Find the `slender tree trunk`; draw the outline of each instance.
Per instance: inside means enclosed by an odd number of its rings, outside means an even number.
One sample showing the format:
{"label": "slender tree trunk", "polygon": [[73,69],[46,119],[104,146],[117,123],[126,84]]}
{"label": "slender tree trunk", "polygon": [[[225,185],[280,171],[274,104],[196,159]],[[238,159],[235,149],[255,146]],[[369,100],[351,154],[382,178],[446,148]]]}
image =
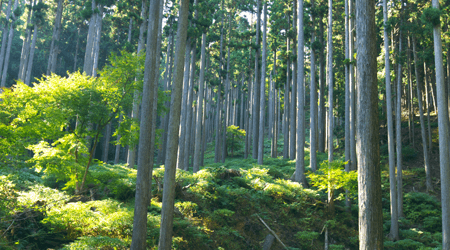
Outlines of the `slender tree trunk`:
{"label": "slender tree trunk", "polygon": [[[230,70],[230,47],[228,47],[227,56],[227,71],[225,87],[224,106],[224,112],[223,119],[224,125],[222,133],[223,133],[222,138],[222,161],[224,164],[227,154],[227,147],[226,143],[227,137],[226,132],[227,134],[227,126],[229,126],[229,104],[230,100],[229,96],[230,82],[229,78],[231,77],[229,76]],[[231,23],[230,25],[230,32],[231,30]]]}
{"label": "slender tree trunk", "polygon": [[57,56],[59,52],[59,42],[61,29],[61,25],[63,6],[63,0],[58,0],[56,13],[54,26],[53,29],[52,41],[51,42],[49,60],[48,58],[47,75],[49,75],[55,72],[56,68]]}
{"label": "slender tree trunk", "polygon": [[204,90],[204,86],[205,82],[204,80],[205,76],[206,60],[206,33],[202,34],[201,58],[201,64],[199,82],[199,93],[197,101],[197,115],[195,145],[194,157],[193,170],[194,174],[200,170],[200,160],[202,140],[202,126],[203,112]]}
{"label": "slender tree trunk", "polygon": [[263,164],[264,150],[264,131],[265,119],[264,121],[265,113],[265,90],[266,78],[267,56],[267,3],[265,0],[263,7],[263,36],[262,41],[263,45],[262,54],[261,77],[260,84],[260,92],[259,96],[260,96],[259,106],[260,110],[259,109],[260,117],[259,125],[258,154],[258,164],[261,165]]}
{"label": "slender tree trunk", "polygon": [[[6,16],[7,23],[4,28],[2,33],[3,33],[2,43],[1,47],[0,56],[0,74],[2,71],[3,67],[5,58],[5,54],[7,45],[8,38],[11,22],[9,19],[10,19],[12,3],[11,0],[9,0],[7,7]],[[1,87],[6,87],[2,84],[0,84]]]}
{"label": "slender tree trunk", "polygon": [[[311,18],[312,25],[311,34],[311,56],[310,60],[311,62],[310,69],[311,67],[310,90],[310,165],[311,171],[315,172],[317,169],[317,125],[317,113],[318,109],[317,100],[316,75],[315,56],[315,51],[313,43],[315,42],[315,17],[312,13]],[[311,0],[311,5],[314,9],[314,0]],[[301,29],[299,24],[299,30]],[[301,46],[299,43],[299,47]],[[299,41],[300,44],[300,38]]]}
{"label": "slender tree trunk", "polygon": [[105,135],[104,148],[102,156],[102,161],[106,163],[108,162],[108,157],[110,141],[111,131],[111,122],[107,124],[106,129]]}
{"label": "slender tree trunk", "polygon": [[77,35],[76,46],[74,58],[73,72],[75,72],[77,69],[77,63],[79,47],[80,30],[79,26],[77,29]]}
{"label": "slender tree trunk", "polygon": [[[402,146],[401,123],[401,101],[402,85],[401,87],[402,79],[402,65],[400,61],[397,65],[398,67],[398,71],[396,81],[397,79],[396,108],[396,142],[397,164],[397,182],[398,214],[401,217],[403,217],[403,196],[402,173]],[[402,52],[402,32],[400,29],[399,34],[399,54],[403,53]],[[400,20],[400,24],[403,22]],[[403,0],[402,1],[403,6]]]}
{"label": "slender tree trunk", "polygon": [[149,8],[149,22],[147,34],[147,40],[143,90],[142,109],[142,115],[140,125],[140,137],[138,161],[138,172],[136,182],[135,206],[131,250],[146,249],[147,219],[147,208],[150,202],[151,178],[153,166],[153,161],[152,142],[152,135],[155,131],[153,126],[156,109],[154,100],[157,96],[154,90],[157,83],[155,75],[156,69],[159,65],[159,57],[157,54],[157,45],[159,26],[159,18],[160,0],[151,0]]}
{"label": "slender tree trunk", "polygon": [[416,82],[417,85],[416,90],[417,88],[418,105],[420,117],[421,132],[422,140],[422,145],[424,157],[424,164],[426,175],[426,182],[427,192],[433,191],[431,176],[430,161],[428,152],[427,148],[427,144],[425,128],[424,115],[423,109],[422,96],[421,85],[419,81],[418,60],[418,58],[416,50],[416,44],[415,37],[412,38],[412,39],[414,62]]}
{"label": "slender tree trunk", "polygon": [[190,62],[191,42],[189,38],[186,46],[186,50],[184,72],[184,76],[182,100],[180,128],[180,140],[178,150],[177,169],[185,169],[182,165],[184,161],[184,156],[185,158],[184,152],[186,133],[186,122],[188,99],[189,80],[190,66]]}
{"label": "slender tree trunk", "polygon": [[189,0],[181,0],[179,19],[178,23],[175,65],[174,70],[174,79],[171,100],[171,110],[169,116],[169,125],[167,151],[165,163],[164,186],[162,204],[159,244],[158,249],[163,250],[167,250],[171,249],[172,245],[173,217],[174,213],[175,185],[176,157],[179,139],[179,131],[181,107],[181,100],[183,76],[184,60],[186,44],[187,31],[189,8]]}
{"label": "slender tree trunk", "polygon": [[356,27],[357,49],[357,84],[358,108],[357,112],[358,116],[357,129],[358,179],[359,227],[359,249],[364,250],[383,249],[383,223],[381,195],[381,175],[379,159],[379,135],[378,131],[379,127],[378,114],[377,69],[377,62],[375,20],[375,0],[369,1],[356,1],[356,20],[358,24]]}
{"label": "slender tree trunk", "polygon": [[432,151],[432,138],[431,123],[430,118],[431,120],[430,109],[430,103],[429,98],[430,100],[429,87],[429,76],[428,76],[426,63],[424,61],[424,72],[425,78],[424,76],[425,84],[425,97],[427,113],[428,138],[429,152],[431,155]]}
{"label": "slender tree trunk", "polygon": [[296,21],[297,23],[297,35],[298,39],[297,54],[298,55],[297,60],[298,64],[297,65],[297,82],[298,86],[297,91],[297,119],[298,121],[296,135],[296,160],[295,181],[301,183],[303,187],[307,187],[305,175],[304,153],[305,141],[305,111],[304,107],[305,103],[304,96],[305,89],[304,78],[304,27],[303,20],[304,16],[303,7],[303,0],[299,0],[297,6],[297,10],[298,16]]}
{"label": "slender tree trunk", "polygon": [[[92,16],[90,17],[88,34],[86,44],[84,63],[83,70],[86,74],[86,75],[91,76],[93,71],[93,63],[94,49],[94,45],[96,34],[96,28],[98,13],[93,12]],[[92,3],[92,11],[96,10],[97,5],[95,0],[93,0]]]}
{"label": "slender tree trunk", "polygon": [[325,66],[324,45],[324,41],[323,37],[324,29],[324,24],[321,17],[319,19],[319,41],[322,46],[322,49],[320,49],[319,56],[320,71],[319,74],[319,92],[318,127],[318,152],[325,152],[325,145],[326,135],[325,128],[326,118],[325,97],[324,99],[325,93],[325,87],[326,83],[325,78]]}
{"label": "slender tree trunk", "polygon": [[253,145],[252,156],[254,159],[258,159],[258,152],[259,128],[258,124],[260,120],[260,108],[259,110],[260,102],[260,80],[259,82],[260,76],[259,66],[260,48],[259,49],[260,41],[260,34],[261,20],[260,16],[261,10],[261,0],[257,0],[257,13],[256,36],[256,45],[257,47],[255,55],[255,80],[253,84],[254,91],[253,94],[253,108],[252,112],[253,124],[252,132],[253,138]]}
{"label": "slender tree trunk", "polygon": [[183,166],[186,171],[189,169],[190,150],[192,146],[191,137],[192,139],[191,132],[193,117],[193,108],[192,108],[194,97],[194,90],[193,92],[195,73],[196,50],[196,43],[195,38],[191,46],[192,51],[190,67],[190,71],[189,86],[187,111],[186,126],[186,136],[184,149],[185,151],[184,156],[185,154]]}
{"label": "slender tree trunk", "polygon": [[[439,148],[441,183],[441,193],[442,215],[442,234],[443,238],[442,247],[444,249],[450,249],[450,195],[448,191],[450,188],[450,142],[449,129],[450,125],[449,122],[448,105],[446,96],[445,85],[443,77],[443,67],[441,33],[440,22],[433,27],[434,52],[435,56],[436,77],[437,87],[438,118],[439,138]],[[432,7],[438,9],[439,9],[439,0],[432,0]]]}
{"label": "slender tree trunk", "polygon": [[[290,100],[289,96],[290,90],[290,67],[291,63],[288,55],[287,62],[287,77],[285,85],[284,102],[284,137],[283,158],[285,159],[289,159],[289,152],[290,148],[289,147],[290,139],[289,134],[290,130],[289,125],[289,112]],[[290,16],[291,15],[287,14],[287,30],[291,29],[290,28]],[[287,51],[290,51],[290,41],[289,36],[286,37],[287,47]]]}
{"label": "slender tree trunk", "polygon": [[350,157],[351,161],[350,170],[357,170],[356,142],[356,136],[355,138],[356,130],[356,91],[354,63],[355,62],[354,55],[354,34],[353,30],[355,30],[354,11],[354,7],[353,0],[349,0],[349,11],[350,15],[349,22],[349,55],[351,64],[349,70],[350,75],[349,79],[350,91],[350,97],[351,101],[350,110],[351,115],[350,116]]}
{"label": "slender tree trunk", "polygon": [[97,9],[99,9],[99,13],[97,17],[96,31],[94,47],[93,52],[94,52],[92,60],[93,60],[93,64],[92,75],[93,77],[97,77],[97,72],[99,57],[100,52],[100,48],[102,24],[103,11],[103,7],[101,4],[97,4]]}
{"label": "slender tree trunk", "polygon": [[[9,31],[8,42],[5,57],[3,68],[3,70],[1,84],[2,87],[6,86],[6,80],[9,63],[9,60],[11,52],[12,42],[14,34],[14,27],[12,23],[11,22]],[[16,0],[13,9],[15,10],[17,9],[18,1],[19,0]],[[16,19],[15,15],[13,14],[12,16],[14,20]]]}
{"label": "slender tree trunk", "polygon": [[[298,57],[297,60],[293,59],[292,64],[288,65],[292,67],[292,73],[291,77],[292,87],[290,103],[290,134],[289,144],[290,148],[289,153],[289,159],[293,160],[296,159],[296,150],[297,142],[296,144],[297,131],[297,127],[298,123],[296,117],[298,105],[296,108],[297,102],[297,67],[297,63]],[[293,30],[296,35],[297,18],[296,13],[296,2],[298,1],[293,1]],[[292,55],[295,59],[296,56],[296,48],[295,39],[293,39]],[[304,78],[303,74],[301,77]]]}
{"label": "slender tree trunk", "polygon": [[[390,198],[391,226],[390,231],[389,238],[394,241],[399,240],[398,215],[398,205],[396,181],[395,170],[395,163],[394,140],[394,133],[392,107],[392,99],[390,75],[389,47],[389,41],[388,32],[386,28],[384,30],[384,38],[385,60],[385,73],[386,91],[387,113],[388,139],[389,165]],[[388,18],[387,0],[384,0],[383,5],[383,9],[384,23],[385,27],[387,26]]]}
{"label": "slender tree trunk", "polygon": [[408,108],[409,118],[408,116],[409,122],[409,142],[412,143],[413,148],[415,148],[415,144],[414,135],[415,135],[414,130],[415,132],[414,123],[414,119],[415,115],[414,114],[413,97],[412,77],[411,56],[411,49],[412,51],[411,45],[410,36],[408,36],[408,47],[407,52],[408,72],[408,83],[409,81],[408,88],[408,98]]}
{"label": "slender tree trunk", "polygon": [[[23,41],[22,51],[21,56],[19,67],[19,72],[18,79],[24,82],[25,80],[25,75],[24,73],[25,65],[27,65],[31,36],[31,28],[28,28],[31,26],[32,8],[29,8],[28,12],[27,23],[26,25],[27,29],[26,36]],[[30,1],[30,5],[33,6],[33,4],[31,0]],[[35,0],[34,3],[36,2]],[[0,68],[1,70],[1,65]]]}
{"label": "slender tree trunk", "polygon": [[[350,105],[351,101],[350,96],[350,84],[349,77],[350,79],[349,72],[349,65],[351,65],[347,63],[344,65],[345,69],[345,160],[347,163],[345,167],[345,171],[349,172],[351,168],[350,155]],[[349,17],[348,4],[348,0],[344,0],[345,2],[345,60],[348,62],[350,59],[349,44]]]}
{"label": "slender tree trunk", "polygon": [[333,105],[334,101],[333,94],[333,68],[332,70],[333,64],[333,57],[332,34],[332,0],[328,0],[328,25],[327,30],[328,28],[327,37],[327,74],[328,96],[328,118],[329,122],[328,129],[328,161],[331,162],[333,161],[333,136],[334,122],[333,115]]}

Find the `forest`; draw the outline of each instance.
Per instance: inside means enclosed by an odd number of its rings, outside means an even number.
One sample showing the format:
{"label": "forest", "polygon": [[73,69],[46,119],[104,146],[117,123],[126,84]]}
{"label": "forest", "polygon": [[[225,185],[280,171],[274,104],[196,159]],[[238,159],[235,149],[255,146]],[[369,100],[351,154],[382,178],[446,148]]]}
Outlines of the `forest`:
{"label": "forest", "polygon": [[326,249],[369,249],[415,250],[450,249],[450,0],[398,0],[104,0],[0,0],[0,249]]}

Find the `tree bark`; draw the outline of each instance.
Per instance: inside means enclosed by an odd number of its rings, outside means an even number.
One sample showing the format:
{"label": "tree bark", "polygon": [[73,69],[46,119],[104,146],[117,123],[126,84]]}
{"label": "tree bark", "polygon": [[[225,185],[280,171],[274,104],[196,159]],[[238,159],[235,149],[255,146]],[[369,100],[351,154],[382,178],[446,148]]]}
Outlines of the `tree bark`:
{"label": "tree bark", "polygon": [[413,49],[414,65],[416,81],[417,86],[416,89],[417,89],[418,105],[420,117],[421,133],[422,141],[422,145],[424,157],[424,164],[426,175],[426,182],[427,192],[433,191],[431,176],[430,161],[428,152],[427,147],[427,142],[425,129],[424,114],[423,109],[421,85],[419,81],[420,77],[419,78],[418,63],[418,58],[417,54],[415,37],[413,37],[412,40]]}
{"label": "tree bark", "polygon": [[146,60],[145,64],[142,106],[142,115],[140,125],[140,137],[138,161],[138,172],[136,182],[135,206],[131,250],[146,249],[147,219],[147,208],[150,202],[151,178],[153,166],[153,152],[151,152],[152,145],[152,134],[154,134],[154,116],[156,109],[154,100],[157,96],[154,90],[157,83],[155,75],[156,69],[159,65],[159,57],[157,54],[157,42],[159,27],[159,18],[160,0],[151,0],[149,7],[149,23],[147,33]]}
{"label": "tree bark", "polygon": [[[29,28],[31,25],[32,8],[33,7],[29,8],[26,27],[27,27],[26,37],[24,38],[23,43],[21,57],[19,67],[19,72],[18,79],[19,79],[24,82],[25,80],[25,75],[24,73],[25,65],[27,65],[31,36],[31,29]],[[33,5],[31,1],[30,2],[31,7]],[[0,65],[0,69],[2,68]],[[34,3],[36,2],[35,0]]]}
{"label": "tree bark", "polygon": [[[3,68],[2,78],[1,85],[2,87],[6,86],[6,80],[9,63],[9,60],[11,52],[12,42],[14,34],[14,26],[12,22],[9,27],[10,27],[9,31],[8,42],[5,57]],[[17,9],[18,1],[19,0],[16,0],[13,9],[15,10]],[[15,15],[13,13],[12,15],[14,20],[16,19]]]}
{"label": "tree bark", "polygon": [[52,39],[50,49],[50,53],[48,61],[47,71],[47,75],[51,75],[50,74],[55,72],[56,68],[57,56],[59,52],[59,42],[61,29],[61,25],[63,6],[63,0],[58,0],[56,14],[54,23]]}
{"label": "tree bark", "polygon": [[175,55],[174,79],[171,97],[171,110],[169,116],[169,125],[167,151],[165,163],[164,186],[162,204],[159,244],[158,249],[163,250],[167,250],[171,249],[172,245],[173,219],[175,192],[175,187],[176,157],[179,139],[179,131],[181,107],[181,100],[183,76],[184,60],[186,44],[187,31],[189,8],[189,0],[181,0],[180,3],[179,18],[177,34],[176,50]]}
{"label": "tree bark", "polygon": [[327,37],[327,74],[328,96],[328,118],[329,122],[328,129],[328,161],[331,162],[333,161],[333,131],[334,127],[333,110],[334,105],[333,90],[333,56],[332,33],[332,0],[328,0],[328,25],[327,30],[328,28]]}
{"label": "tree bark", "polygon": [[[145,42],[144,37],[145,30],[147,29],[147,2],[144,0],[141,4],[141,14],[142,22],[140,26],[138,42],[137,54],[139,55],[141,54],[144,47]],[[133,97],[133,102],[132,113],[131,118],[139,120],[139,108],[140,104],[141,94],[139,91],[135,90]],[[128,151],[127,162],[128,166],[130,167],[134,167],[136,160],[136,146],[131,146]]]}
{"label": "tree bark", "polygon": [[260,34],[261,20],[260,16],[261,10],[261,0],[257,0],[257,9],[256,40],[256,44],[257,48],[255,54],[255,80],[253,84],[253,90],[254,88],[253,95],[253,108],[252,112],[253,124],[252,133],[253,139],[252,156],[254,159],[258,159],[258,152],[259,128],[258,124],[260,119],[260,111],[259,107],[260,103],[260,85],[259,81],[260,77],[259,65],[260,49],[259,47],[260,43]]}
{"label": "tree bark", "polygon": [[326,83],[325,78],[325,68],[324,45],[324,40],[323,36],[324,30],[324,24],[321,17],[319,17],[319,41],[322,46],[322,49],[320,49],[319,56],[320,71],[319,74],[319,96],[318,119],[318,152],[325,152],[325,145],[326,135],[325,129],[326,118],[325,98],[324,100],[325,92],[325,87]]}
{"label": "tree bark", "polygon": [[107,124],[106,129],[105,136],[104,147],[102,157],[102,161],[106,163],[108,162],[109,144],[110,144],[111,126],[111,122]]}
{"label": "tree bark", "polygon": [[[317,102],[316,74],[315,57],[315,50],[313,44],[315,40],[315,18],[314,14],[311,14],[312,29],[311,30],[311,57],[310,59],[311,63],[310,68],[311,66],[310,90],[310,167],[312,172],[315,172],[317,168],[317,135],[317,113],[318,109]],[[314,8],[314,0],[311,0],[311,7]],[[301,29],[299,24],[299,30]]]}
{"label": "tree bark", "polygon": [[201,58],[201,64],[199,80],[199,92],[197,102],[197,115],[195,145],[193,169],[194,174],[200,170],[200,160],[202,140],[202,126],[203,112],[204,90],[204,86],[205,82],[204,80],[205,76],[206,60],[206,34],[204,31],[202,35]]}
{"label": "tree bark", "polygon": [[[450,195],[448,191],[450,188],[450,145],[449,126],[448,101],[445,95],[445,85],[443,77],[443,67],[441,33],[440,22],[439,24],[433,27],[434,48],[436,72],[437,92],[439,139],[439,146],[441,189],[442,219],[442,234],[443,238],[442,247],[444,249],[450,249]],[[432,0],[432,7],[438,9],[439,9],[439,0]]]}
{"label": "tree bark", "polygon": [[356,29],[357,49],[357,85],[358,106],[357,139],[358,171],[358,192],[359,214],[359,249],[366,250],[383,249],[383,223],[381,195],[381,172],[379,160],[379,135],[377,77],[377,63],[375,19],[375,0],[369,1],[356,1],[356,20],[358,24]]}
{"label": "tree bark", "polygon": [[304,153],[305,141],[305,111],[304,104],[305,106],[304,94],[305,90],[304,77],[304,27],[303,20],[304,16],[303,7],[303,0],[298,0],[297,6],[297,10],[298,16],[296,21],[297,23],[297,35],[298,39],[297,54],[297,82],[298,86],[297,91],[297,121],[298,119],[296,134],[296,160],[295,181],[301,183],[303,187],[307,187],[305,175]]}
{"label": "tree bark", "polygon": [[260,118],[259,123],[258,156],[258,164],[261,165],[263,164],[264,150],[264,135],[265,119],[264,121],[265,113],[265,90],[266,78],[267,56],[267,1],[265,1],[263,7],[263,36],[262,41],[263,45],[262,54],[261,77],[260,84],[260,91],[259,98],[260,96],[259,107]]}
{"label": "tree bark", "polygon": [[[388,137],[389,166],[390,199],[391,225],[390,231],[389,238],[394,241],[399,240],[398,215],[398,205],[396,181],[395,170],[395,163],[394,140],[394,133],[392,107],[392,100],[390,72],[389,49],[389,41],[388,32],[386,28],[384,30],[385,70],[386,94]],[[383,0],[383,10],[384,24],[387,28],[388,17],[387,0]]]}
{"label": "tree bark", "polygon": [[[397,65],[398,69],[397,76],[396,81],[397,79],[396,108],[396,142],[397,164],[397,183],[398,213],[399,217],[403,217],[403,196],[402,173],[402,146],[401,123],[401,96],[402,90],[401,92],[402,86],[401,87],[402,79],[402,63],[399,61]],[[402,52],[402,32],[400,28],[399,35],[399,47],[398,52],[400,56]],[[402,23],[402,19],[400,16],[400,26]],[[403,5],[403,0],[402,1],[402,7]]]}

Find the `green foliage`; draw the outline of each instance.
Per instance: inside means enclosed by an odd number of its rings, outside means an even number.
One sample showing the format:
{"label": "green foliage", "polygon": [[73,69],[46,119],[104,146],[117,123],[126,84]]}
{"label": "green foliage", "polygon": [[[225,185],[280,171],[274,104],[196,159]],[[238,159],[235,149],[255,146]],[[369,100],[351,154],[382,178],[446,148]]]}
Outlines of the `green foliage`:
{"label": "green foliage", "polygon": [[79,250],[84,249],[88,250],[103,249],[107,249],[122,250],[129,249],[129,244],[125,243],[124,241],[120,239],[112,238],[105,236],[95,236],[93,237],[88,236],[84,237],[80,237],[75,241],[61,248],[63,250]]}
{"label": "green foliage", "polygon": [[426,8],[424,9],[421,17],[421,21],[425,24],[428,24],[432,26],[432,27],[436,26],[440,24],[440,17],[442,13],[442,11],[441,10],[436,8],[430,7],[431,8]]}
{"label": "green foliage", "polygon": [[52,231],[58,232],[61,231],[67,233],[67,237],[70,239],[75,239],[81,236],[98,236],[100,235],[115,238],[123,239],[131,235],[131,229],[133,217],[133,213],[129,209],[125,208],[117,201],[106,199],[108,200],[95,201],[91,201],[84,203],[79,202],[75,203],[68,203],[58,209],[53,209],[48,212],[47,217],[43,220],[43,224],[52,229]]}
{"label": "green foliage", "polygon": [[231,125],[227,127],[227,149],[231,149],[231,155],[232,157],[234,152],[239,150],[243,147],[242,143],[245,137],[246,131],[242,129],[239,129],[239,126]]}
{"label": "green foliage", "polygon": [[346,163],[338,160],[337,162],[336,160],[328,164],[328,160],[321,163],[319,169],[314,173],[312,172],[308,175],[311,181],[311,184],[316,187],[320,190],[327,190],[333,193],[334,190],[343,189],[349,190],[350,193],[357,193],[357,172],[355,171],[346,172],[344,169]]}
{"label": "green foliage", "polygon": [[436,198],[425,193],[412,192],[406,194],[404,198],[404,207],[406,218],[415,224],[420,224],[425,229],[433,233],[436,232],[440,232],[442,229],[442,220],[440,219],[441,213],[441,206]]}
{"label": "green foliage", "polygon": [[302,246],[307,248],[308,247],[312,245],[315,240],[317,240],[320,234],[318,232],[310,231],[300,231],[296,233],[295,236],[299,241]]}

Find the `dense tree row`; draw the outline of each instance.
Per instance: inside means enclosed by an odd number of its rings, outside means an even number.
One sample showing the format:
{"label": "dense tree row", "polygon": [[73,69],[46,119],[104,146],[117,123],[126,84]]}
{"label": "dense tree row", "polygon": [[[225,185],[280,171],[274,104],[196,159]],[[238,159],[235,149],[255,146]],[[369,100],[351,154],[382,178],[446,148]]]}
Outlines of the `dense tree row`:
{"label": "dense tree row", "polygon": [[[124,1],[102,0],[83,1],[75,0],[11,0],[1,2],[1,32],[0,71],[2,87],[16,86],[16,79],[30,86],[43,75],[55,74],[65,76],[77,70],[94,78],[101,76],[97,70],[108,64],[107,58],[113,52],[124,54],[132,51],[137,59],[133,70],[136,84],[131,93],[123,87],[116,90],[130,95],[130,102],[111,109],[106,123],[92,120],[85,124],[75,117],[76,126],[86,126],[86,130],[101,131],[93,138],[86,134],[91,157],[105,161],[126,162],[130,168],[137,164],[136,200],[132,249],[145,249],[147,207],[150,202],[153,164],[165,165],[162,218],[159,249],[170,249],[171,245],[176,169],[199,171],[203,165],[206,147],[214,144],[214,162],[223,162],[236,147],[231,142],[241,128],[246,132],[239,135],[244,141],[244,158],[253,157],[262,165],[266,156],[296,160],[296,170],[291,179],[308,187],[305,170],[317,171],[317,152],[328,152],[328,161],[332,163],[337,151],[345,154],[347,172],[357,170],[359,175],[360,249],[378,249],[382,247],[381,181],[380,172],[380,145],[387,144],[391,203],[391,229],[389,238],[399,240],[399,217],[403,217],[402,150],[406,145],[423,150],[427,192],[433,192],[437,188],[433,182],[430,159],[432,144],[430,115],[437,112],[439,121],[439,148],[444,250],[450,246],[450,202],[448,181],[450,177],[449,138],[450,57],[449,2],[427,1],[302,1],[274,0],[270,1],[180,0],[130,0]],[[408,119],[408,137],[402,138],[402,121]],[[332,216],[333,198],[329,189],[328,202]],[[387,134],[380,137],[379,127],[387,127]],[[281,136],[284,140],[282,153],[277,150]],[[305,149],[310,151],[309,164],[305,164]],[[264,140],[271,140],[271,149],[264,148]],[[420,132],[414,127],[419,113]],[[421,134],[422,141],[414,141],[416,132]],[[79,191],[83,189],[84,181],[81,177]],[[101,147],[95,147],[102,136]],[[353,201],[348,196],[347,207]]]}

